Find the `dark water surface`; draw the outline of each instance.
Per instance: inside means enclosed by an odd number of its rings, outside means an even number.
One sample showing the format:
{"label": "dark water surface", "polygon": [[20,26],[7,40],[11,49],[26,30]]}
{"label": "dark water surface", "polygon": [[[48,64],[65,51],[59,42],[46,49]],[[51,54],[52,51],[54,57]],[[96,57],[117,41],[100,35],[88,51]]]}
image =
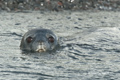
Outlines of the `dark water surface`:
{"label": "dark water surface", "polygon": [[[27,14],[19,13],[1,13],[1,18],[0,25],[1,29],[0,36],[0,80],[119,80],[120,78],[120,27],[117,22],[116,24],[113,18],[118,19],[116,18],[120,16],[115,17],[115,16],[110,17],[112,14],[105,13],[105,15],[101,20],[102,16],[100,19],[95,19],[99,17],[99,15],[95,14],[96,15],[94,19],[93,18],[93,22],[91,18],[95,16],[91,14],[86,17],[84,17],[88,15],[81,16],[83,15],[80,13],[73,13],[69,15],[68,14],[62,15],[64,14],[51,13],[51,18],[48,14],[45,18],[44,16],[47,14],[40,14],[30,13],[26,15]],[[39,53],[26,54],[22,54],[19,48],[20,41],[23,35],[27,30],[31,29],[34,28],[48,28],[52,30],[60,37],[60,41],[61,49],[57,50],[55,53],[51,54],[47,53],[43,54]],[[104,17],[108,18],[110,18],[107,20],[104,20]],[[103,19],[104,22],[100,23]],[[110,19],[113,21],[108,20]],[[35,16],[30,16],[33,15]],[[42,27],[45,26],[47,27]]]}

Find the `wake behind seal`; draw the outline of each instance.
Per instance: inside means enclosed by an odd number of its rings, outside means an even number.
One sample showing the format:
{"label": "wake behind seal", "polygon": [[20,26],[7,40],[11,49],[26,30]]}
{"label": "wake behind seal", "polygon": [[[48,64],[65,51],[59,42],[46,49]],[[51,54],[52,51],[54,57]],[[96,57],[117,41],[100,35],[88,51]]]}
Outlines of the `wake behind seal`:
{"label": "wake behind seal", "polygon": [[21,41],[20,48],[22,51],[27,51],[38,52],[42,52],[51,51],[55,49],[59,44],[58,43],[58,38],[57,37],[51,30],[47,29],[33,29],[25,33]]}

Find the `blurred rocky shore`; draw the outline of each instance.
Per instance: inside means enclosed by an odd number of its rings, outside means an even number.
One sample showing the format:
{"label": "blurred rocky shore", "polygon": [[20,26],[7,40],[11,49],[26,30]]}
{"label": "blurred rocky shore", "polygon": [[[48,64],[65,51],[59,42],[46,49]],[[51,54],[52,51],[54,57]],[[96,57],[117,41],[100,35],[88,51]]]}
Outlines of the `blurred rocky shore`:
{"label": "blurred rocky shore", "polygon": [[57,11],[68,10],[93,10],[93,9],[100,10],[108,10],[112,11],[110,10],[115,11],[113,10],[118,11],[120,11],[120,0],[0,0],[0,10],[11,11],[16,11],[31,10],[41,10],[45,11],[48,10],[53,11],[55,11],[59,12]]}

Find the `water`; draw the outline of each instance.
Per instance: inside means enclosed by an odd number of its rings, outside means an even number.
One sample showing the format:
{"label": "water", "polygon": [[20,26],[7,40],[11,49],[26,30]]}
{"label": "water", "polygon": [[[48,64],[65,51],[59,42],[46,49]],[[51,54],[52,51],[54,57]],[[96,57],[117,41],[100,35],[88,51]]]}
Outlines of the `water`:
{"label": "water", "polygon": [[[120,30],[119,19],[120,17],[119,12],[99,12],[95,13],[83,12],[74,12],[72,13],[68,12],[58,13],[54,12],[48,13],[41,13],[37,12],[27,13],[6,13],[2,12],[0,16],[0,80],[119,80],[120,72],[120,35]],[[52,54],[47,53],[45,54],[36,53],[30,54],[22,54],[19,48],[21,38],[26,31],[35,28],[46,28],[50,29],[56,33],[59,36],[60,40],[61,49],[58,50]]]}

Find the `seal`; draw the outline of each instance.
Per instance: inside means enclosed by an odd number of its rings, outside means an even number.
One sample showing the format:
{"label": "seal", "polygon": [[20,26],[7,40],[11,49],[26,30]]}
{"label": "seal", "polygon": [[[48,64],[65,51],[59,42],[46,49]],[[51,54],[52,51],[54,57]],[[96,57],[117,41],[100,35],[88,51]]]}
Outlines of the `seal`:
{"label": "seal", "polygon": [[31,30],[30,30],[24,34],[24,35],[21,41],[20,48],[22,51],[27,51],[38,52],[42,52],[51,51],[55,49],[57,47],[58,43],[58,38],[51,30],[47,29],[33,29]]}

